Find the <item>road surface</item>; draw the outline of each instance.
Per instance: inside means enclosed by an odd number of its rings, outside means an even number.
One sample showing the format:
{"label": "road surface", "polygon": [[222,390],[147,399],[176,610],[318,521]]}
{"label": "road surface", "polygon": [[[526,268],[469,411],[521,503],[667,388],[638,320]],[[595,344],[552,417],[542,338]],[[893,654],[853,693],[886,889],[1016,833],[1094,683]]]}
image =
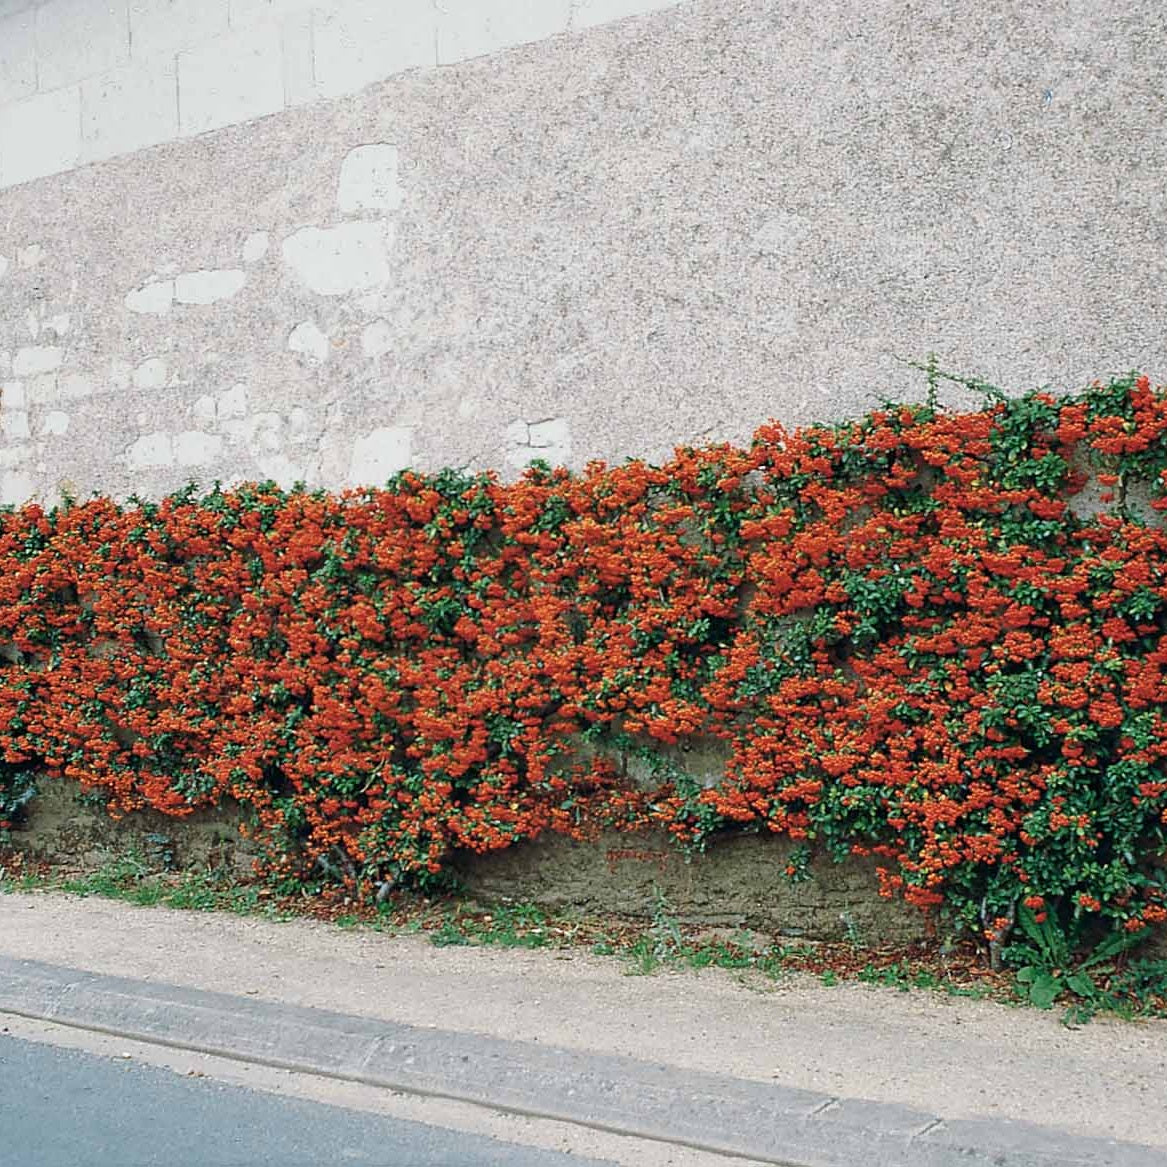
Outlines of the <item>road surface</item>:
{"label": "road surface", "polygon": [[117,1060],[0,1035],[0,1163],[14,1167],[329,1167],[496,1167],[592,1167],[600,1162],[501,1142],[493,1139],[230,1086],[205,1078],[187,1078],[130,1060]]}

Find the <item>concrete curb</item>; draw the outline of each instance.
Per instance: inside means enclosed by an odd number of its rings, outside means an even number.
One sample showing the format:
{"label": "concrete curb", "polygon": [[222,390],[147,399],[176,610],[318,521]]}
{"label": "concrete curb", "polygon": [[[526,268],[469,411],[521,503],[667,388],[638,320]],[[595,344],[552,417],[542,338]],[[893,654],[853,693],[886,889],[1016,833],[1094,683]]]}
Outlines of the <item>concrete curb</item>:
{"label": "concrete curb", "polygon": [[512,1112],[792,1167],[1028,1167],[1167,1167],[1167,1153],[1111,1140],[1078,1137],[1024,1123],[992,1120],[946,1120],[899,1105],[860,1101],[714,1074],[690,1072],[620,1056],[584,1053],[463,1033],[421,1028],[331,1012],[92,973],[0,956],[0,1012],[256,1063],[375,1085],[399,1092],[443,1097]]}

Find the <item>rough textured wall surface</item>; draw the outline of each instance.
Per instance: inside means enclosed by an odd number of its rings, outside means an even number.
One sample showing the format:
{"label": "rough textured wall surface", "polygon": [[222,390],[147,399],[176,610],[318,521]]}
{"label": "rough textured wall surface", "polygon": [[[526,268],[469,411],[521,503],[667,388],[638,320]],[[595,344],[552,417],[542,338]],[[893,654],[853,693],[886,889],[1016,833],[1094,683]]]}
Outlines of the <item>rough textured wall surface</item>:
{"label": "rough textured wall surface", "polygon": [[816,940],[851,940],[867,947],[921,941],[928,933],[928,920],[917,908],[880,898],[874,862],[852,859],[840,864],[818,855],[809,866],[811,878],[794,884],[784,872],[795,846],[789,839],[755,835],[731,835],[710,841],[707,852],[686,858],[665,832],[632,834],[608,833],[595,842],[579,842],[553,835],[484,856],[466,856],[458,871],[467,892],[486,901],[532,902],[549,909],[650,919],[663,913],[687,923],[719,927],[741,927]]}
{"label": "rough textured wall surface", "polygon": [[417,69],[359,92],[0,191],[0,502],[98,490],[155,495],[188,482],[268,477],[333,486],[379,481],[405,465],[516,468],[533,456],[577,466],[592,458],[663,457],[676,442],[745,438],[760,421],[837,418],[870,407],[877,392],[921,394],[922,378],[895,359],[936,352],[945,366],[1015,387],[1072,384],[1136,366],[1162,379],[1167,318],[1167,137],[1163,136],[1167,16],[1152,0],[1014,2],[698,0],[442,68]]}
{"label": "rough textured wall surface", "polygon": [[168,870],[250,876],[260,850],[239,834],[244,815],[235,804],[199,811],[180,819],[147,810],[133,813],[116,821],[110,818],[100,800],[87,799],[74,780],[39,778],[36,797],[30,808],[28,820],[11,834],[11,845],[23,856],[77,871],[96,871],[127,860],[147,871]]}
{"label": "rough textured wall surface", "polygon": [[[606,833],[591,842],[577,842],[555,834],[485,856],[462,854],[455,870],[467,894],[484,902],[530,902],[558,912],[621,915],[640,920],[659,920],[662,914],[688,924],[722,928],[743,928],[813,940],[848,940],[872,947],[911,943],[935,934],[935,924],[914,907],[879,897],[873,861],[852,858],[839,865],[818,854],[809,865],[811,880],[794,883],[783,873],[795,845],[787,839],[762,835],[725,836],[711,841],[707,852],[686,858],[670,837],[660,832]],[[243,814],[233,803],[176,820],[151,811],[136,812],[114,822],[69,780],[42,778],[27,821],[11,835],[12,846],[23,856],[79,872],[98,871],[128,860],[141,870],[248,875],[259,851],[238,833]],[[1142,954],[1167,960],[1167,929],[1157,928]]]}
{"label": "rough textured wall surface", "polygon": [[675,5],[679,0],[0,0],[0,188],[172,140],[190,137],[302,105],[357,92],[366,85],[412,69],[433,68]]}

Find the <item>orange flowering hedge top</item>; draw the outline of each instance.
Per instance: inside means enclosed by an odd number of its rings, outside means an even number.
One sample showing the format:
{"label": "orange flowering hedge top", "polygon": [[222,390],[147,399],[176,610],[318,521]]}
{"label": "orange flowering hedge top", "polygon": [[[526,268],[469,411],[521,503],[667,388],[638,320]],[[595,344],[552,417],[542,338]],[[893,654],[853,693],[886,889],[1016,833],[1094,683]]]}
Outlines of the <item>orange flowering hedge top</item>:
{"label": "orange flowering hedge top", "polygon": [[[830,851],[881,856],[884,891],[921,905],[944,903],[970,927],[1019,905],[1098,917],[1132,933],[1164,918],[1167,812],[1167,534],[1155,520],[1167,467],[1167,401],[1143,379],[1128,378],[1061,399],[1036,394],[956,415],[925,406],[890,407],[840,427],[760,428],[750,448],[681,449],[667,465],[592,466],[581,476],[535,468],[514,485],[455,473],[401,475],[386,488],[331,495],[262,485],[121,506],[103,498],[46,512],[32,504],[0,516],[0,829],[14,817],[38,770],[64,775],[107,795],[114,814],[148,805],[177,816],[230,795],[248,806],[276,867],[331,870],[361,890],[436,876],[457,850],[490,851],[549,830],[579,834],[602,823],[663,825],[690,844],[735,824],[759,825]],[[662,764],[658,789],[635,789],[605,759],[605,750],[673,743],[691,734],[722,739],[732,760],[715,789]],[[1081,504],[1088,469],[1109,489],[1092,509]],[[1132,483],[1151,484],[1140,518]]]}

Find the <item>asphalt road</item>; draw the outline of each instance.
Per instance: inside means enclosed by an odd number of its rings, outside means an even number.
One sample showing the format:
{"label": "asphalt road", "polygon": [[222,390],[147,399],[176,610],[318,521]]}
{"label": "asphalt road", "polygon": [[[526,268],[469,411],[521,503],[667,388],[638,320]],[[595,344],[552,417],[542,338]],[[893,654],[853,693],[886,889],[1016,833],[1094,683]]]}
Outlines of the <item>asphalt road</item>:
{"label": "asphalt road", "polygon": [[185,1078],[157,1068],[0,1036],[0,1167],[314,1167],[339,1167],[346,1164],[392,1167],[591,1167],[599,1162],[532,1149],[453,1131],[255,1092],[205,1079]]}

